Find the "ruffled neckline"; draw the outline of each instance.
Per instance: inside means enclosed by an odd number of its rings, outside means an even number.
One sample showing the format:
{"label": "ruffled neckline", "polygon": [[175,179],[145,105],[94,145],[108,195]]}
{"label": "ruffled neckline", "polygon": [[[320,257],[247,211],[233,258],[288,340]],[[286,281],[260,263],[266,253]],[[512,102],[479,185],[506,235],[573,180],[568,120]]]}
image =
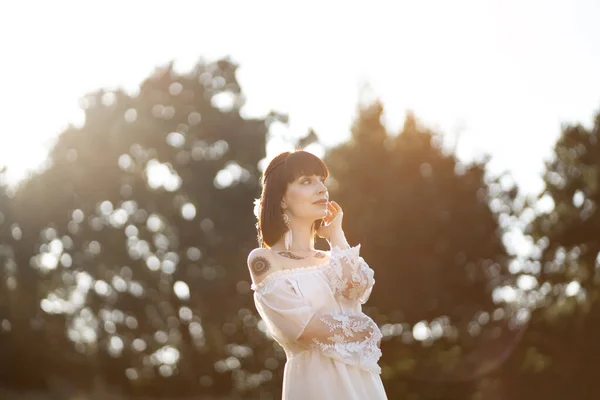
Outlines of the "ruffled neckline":
{"label": "ruffled neckline", "polygon": [[333,260],[345,257],[354,258],[359,256],[360,252],[361,244],[358,244],[347,249],[342,249],[336,245],[331,249],[329,259],[324,263],[311,266],[293,268],[274,271],[267,276],[260,282],[258,284],[252,283],[250,288],[255,291],[278,279],[285,277],[295,276],[319,271],[330,265]]}
{"label": "ruffled neckline", "polygon": [[251,284],[251,289],[255,291],[278,279],[285,277],[294,276],[322,270],[330,264],[331,260],[331,259],[321,264],[303,267],[298,267],[286,269],[278,270],[273,272],[266,277],[260,282],[256,284],[255,283]]}

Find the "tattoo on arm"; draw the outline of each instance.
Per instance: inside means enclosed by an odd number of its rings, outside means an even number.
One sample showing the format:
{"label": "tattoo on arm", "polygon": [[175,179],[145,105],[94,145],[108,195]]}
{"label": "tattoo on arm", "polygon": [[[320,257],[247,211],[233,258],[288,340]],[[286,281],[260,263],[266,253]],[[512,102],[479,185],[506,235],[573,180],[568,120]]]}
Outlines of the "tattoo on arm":
{"label": "tattoo on arm", "polygon": [[326,254],[324,253],[318,252],[313,256],[316,258],[325,258],[326,256]]}
{"label": "tattoo on arm", "polygon": [[259,256],[256,257],[251,260],[251,268],[254,273],[257,277],[262,275],[264,274],[271,269],[271,266],[269,262],[266,258]]}

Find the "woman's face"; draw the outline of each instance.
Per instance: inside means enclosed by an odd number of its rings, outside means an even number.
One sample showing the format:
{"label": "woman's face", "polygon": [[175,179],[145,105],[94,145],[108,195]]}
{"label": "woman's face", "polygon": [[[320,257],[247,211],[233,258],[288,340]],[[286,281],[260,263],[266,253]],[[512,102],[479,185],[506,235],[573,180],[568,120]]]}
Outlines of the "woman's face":
{"label": "woman's face", "polygon": [[297,218],[315,220],[323,218],[327,215],[327,203],[329,195],[322,176],[313,175],[311,176],[301,176],[288,185],[287,190],[282,199],[282,208],[291,218]]}

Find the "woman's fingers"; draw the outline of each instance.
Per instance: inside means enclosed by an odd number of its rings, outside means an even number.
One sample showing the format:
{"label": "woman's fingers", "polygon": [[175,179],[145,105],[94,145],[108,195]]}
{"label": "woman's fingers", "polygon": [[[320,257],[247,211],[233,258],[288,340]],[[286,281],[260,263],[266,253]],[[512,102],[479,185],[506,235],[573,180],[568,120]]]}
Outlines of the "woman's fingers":
{"label": "woman's fingers", "polygon": [[335,211],[334,209],[330,207],[327,212],[328,213],[328,217],[331,219],[333,219],[335,215]]}
{"label": "woman's fingers", "polygon": [[343,214],[342,210],[338,203],[334,201],[332,201],[328,203],[328,209],[331,211],[332,215],[332,219],[335,219],[339,214]]}
{"label": "woman's fingers", "polygon": [[325,218],[324,216],[323,221],[327,227],[340,213],[341,212],[341,208],[338,203],[334,202],[335,201],[331,201],[327,203],[327,212]]}
{"label": "woman's fingers", "polygon": [[334,201],[330,201],[330,203],[334,208],[336,212],[338,212],[342,211],[341,207],[338,203]]}
{"label": "woman's fingers", "polygon": [[328,210],[331,216],[331,220],[335,219],[335,218],[337,215],[338,211],[336,207],[332,204],[330,202],[329,206],[329,210]]}
{"label": "woman's fingers", "polygon": [[326,225],[331,221],[332,213],[329,203],[327,206],[326,216],[322,218],[324,224]]}

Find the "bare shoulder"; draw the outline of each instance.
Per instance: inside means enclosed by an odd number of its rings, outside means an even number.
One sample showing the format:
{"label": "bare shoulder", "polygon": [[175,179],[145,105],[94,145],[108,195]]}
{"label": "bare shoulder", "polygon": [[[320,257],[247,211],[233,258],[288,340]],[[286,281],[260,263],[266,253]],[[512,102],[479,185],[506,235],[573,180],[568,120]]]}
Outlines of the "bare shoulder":
{"label": "bare shoulder", "polygon": [[270,250],[266,248],[255,248],[249,253],[247,261],[247,265],[255,283],[257,283],[261,281],[267,276],[271,273],[276,270],[272,255]]}

